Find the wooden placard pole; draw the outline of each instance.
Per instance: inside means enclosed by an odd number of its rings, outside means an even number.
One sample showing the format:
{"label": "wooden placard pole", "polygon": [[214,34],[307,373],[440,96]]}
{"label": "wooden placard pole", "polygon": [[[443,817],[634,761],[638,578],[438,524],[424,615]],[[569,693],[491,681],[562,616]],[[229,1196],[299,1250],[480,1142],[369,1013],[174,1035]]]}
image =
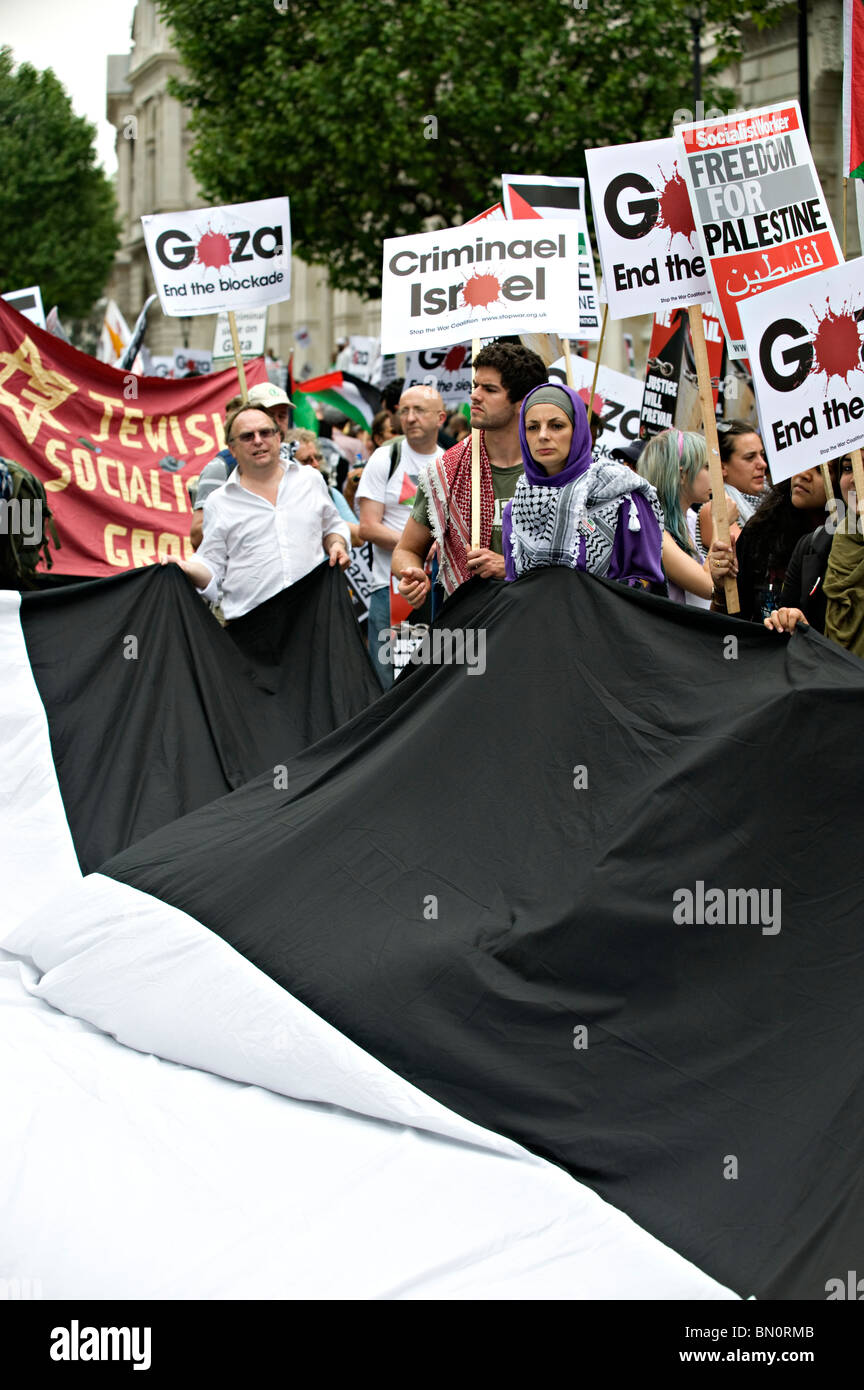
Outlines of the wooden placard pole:
{"label": "wooden placard pole", "polygon": [[565,372],[567,384],[572,390],[574,387],[574,380],[572,362],[571,347],[569,338],[565,337],[562,339],[565,362]]}
{"label": "wooden placard pole", "polygon": [[[480,431],[472,426],[471,435],[471,547],[476,550],[480,548],[480,508],[481,492],[480,469]],[[474,379],[476,370],[473,365],[480,351],[480,338],[475,336],[472,340],[472,393],[474,385]]]}
{"label": "wooden placard pole", "polygon": [[833,486],[829,469],[827,463],[821,463],[820,467],[826,495],[826,503],[833,501],[835,496]]}
{"label": "wooden placard pole", "polygon": [[228,310],[228,317],[232,340],[238,377],[240,386],[240,393],[244,404],[248,401],[248,392],[244,365],[242,356],[234,311]]}
{"label": "wooden placard pole", "polygon": [[[729,544],[730,536],[724,481],[722,471],[710,373],[704,329],[702,303],[689,306],[688,312],[708,458],[709,474],[712,491],[712,515],[715,534],[720,541]],[[737,586],[734,577],[728,576],[724,583],[727,612],[731,615],[739,613],[740,609]]]}
{"label": "wooden placard pole", "polygon": [[593,405],[597,384],[602,353],[605,337],[608,313],[608,300],[604,307],[601,329],[601,333],[598,345],[594,373],[588,407],[588,423],[590,428],[593,415]]}

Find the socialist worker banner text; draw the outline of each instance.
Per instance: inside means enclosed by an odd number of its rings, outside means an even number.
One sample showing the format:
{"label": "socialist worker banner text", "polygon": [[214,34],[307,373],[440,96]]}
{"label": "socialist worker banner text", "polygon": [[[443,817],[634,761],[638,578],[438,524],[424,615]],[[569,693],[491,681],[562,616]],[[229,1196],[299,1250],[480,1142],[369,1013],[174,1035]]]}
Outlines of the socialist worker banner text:
{"label": "socialist worker banner text", "polygon": [[[44,482],[62,548],[52,551],[54,573],[98,578],[158,562],[164,557],[183,558],[192,554],[189,538],[191,514],[187,485],[224,444],[223,423],[225,402],[240,390],[235,371],[178,381],[132,375],[102,363],[37,327],[0,300],[0,455],[17,461]],[[248,385],[268,380],[262,359],[246,363]]]}
{"label": "socialist worker banner text", "polygon": [[803,127],[798,102],[792,101],[722,119],[677,127],[675,134],[695,220],[728,343],[730,358],[747,356],[738,307],[748,297],[837,264],[843,259]]}

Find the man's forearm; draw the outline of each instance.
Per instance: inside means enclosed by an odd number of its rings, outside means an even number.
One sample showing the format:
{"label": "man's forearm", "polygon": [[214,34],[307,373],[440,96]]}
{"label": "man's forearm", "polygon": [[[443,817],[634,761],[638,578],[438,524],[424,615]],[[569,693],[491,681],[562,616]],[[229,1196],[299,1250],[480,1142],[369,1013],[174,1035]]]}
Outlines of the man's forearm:
{"label": "man's forearm", "polygon": [[403,571],[407,568],[414,568],[423,569],[425,557],[417,553],[397,545],[393,552],[391,563],[391,571],[397,578],[401,578]]}
{"label": "man's forearm", "polygon": [[382,549],[394,551],[398,544],[401,537],[401,532],[387,526],[382,522],[368,522],[364,523],[361,521],[359,527],[360,538],[364,542],[371,542]]}

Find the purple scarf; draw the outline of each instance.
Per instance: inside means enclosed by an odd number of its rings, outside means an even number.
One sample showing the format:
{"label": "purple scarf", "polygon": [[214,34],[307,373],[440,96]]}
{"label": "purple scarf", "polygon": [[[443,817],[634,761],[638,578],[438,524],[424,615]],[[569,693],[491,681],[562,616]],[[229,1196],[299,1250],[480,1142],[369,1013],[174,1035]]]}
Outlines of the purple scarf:
{"label": "purple scarf", "polygon": [[[561,487],[581,476],[592,465],[592,447],[585,403],[575,390],[565,385],[556,383],[545,383],[532,389],[524,398],[520,412],[519,433],[526,481],[534,486]],[[525,431],[525,415],[532,402],[532,396],[539,390],[548,390],[552,385],[570,400],[574,414],[573,434],[567,461],[562,471],[551,476],[532,458]]]}

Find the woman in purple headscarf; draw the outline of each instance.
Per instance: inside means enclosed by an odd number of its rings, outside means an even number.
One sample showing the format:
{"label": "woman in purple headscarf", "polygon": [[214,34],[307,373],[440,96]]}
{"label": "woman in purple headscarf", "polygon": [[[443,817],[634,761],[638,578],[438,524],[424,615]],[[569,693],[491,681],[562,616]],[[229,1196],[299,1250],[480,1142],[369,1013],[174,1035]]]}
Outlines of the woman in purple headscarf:
{"label": "woman in purple headscarf", "polygon": [[501,523],[508,579],[515,579],[535,568],[562,565],[663,594],[667,593],[661,561],[663,517],[654,487],[623,464],[592,460],[590,433],[585,405],[577,393],[565,385],[545,384],[531,390],[524,399],[520,416],[520,438],[525,469],[511,502],[506,505]]}

